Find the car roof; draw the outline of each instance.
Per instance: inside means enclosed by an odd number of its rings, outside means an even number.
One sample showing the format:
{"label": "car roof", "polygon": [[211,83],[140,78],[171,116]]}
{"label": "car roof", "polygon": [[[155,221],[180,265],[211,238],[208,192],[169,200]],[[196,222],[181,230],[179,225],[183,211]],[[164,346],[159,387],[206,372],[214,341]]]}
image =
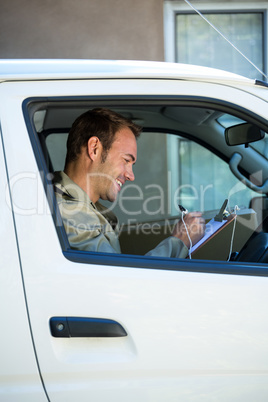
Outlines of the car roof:
{"label": "car roof", "polygon": [[241,83],[254,85],[255,81],[239,75],[216,69],[200,66],[176,63],[138,61],[118,60],[93,60],[45,59],[2,59],[0,62],[0,81],[42,80],[79,79],[112,78],[125,79],[129,78],[176,79],[211,82],[224,83]]}

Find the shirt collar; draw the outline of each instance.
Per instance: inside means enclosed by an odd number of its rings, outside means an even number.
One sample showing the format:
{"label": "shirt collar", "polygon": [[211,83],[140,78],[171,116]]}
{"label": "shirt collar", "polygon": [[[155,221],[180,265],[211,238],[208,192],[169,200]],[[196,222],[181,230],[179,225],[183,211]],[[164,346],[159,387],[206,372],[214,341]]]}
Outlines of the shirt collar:
{"label": "shirt collar", "polygon": [[65,172],[61,171],[59,172],[55,172],[54,175],[54,180],[53,180],[55,187],[64,193],[64,195],[72,199],[72,200],[81,201],[88,203],[89,203],[96,209],[95,205],[90,199],[86,192],[78,185],[72,180],[69,177]]}

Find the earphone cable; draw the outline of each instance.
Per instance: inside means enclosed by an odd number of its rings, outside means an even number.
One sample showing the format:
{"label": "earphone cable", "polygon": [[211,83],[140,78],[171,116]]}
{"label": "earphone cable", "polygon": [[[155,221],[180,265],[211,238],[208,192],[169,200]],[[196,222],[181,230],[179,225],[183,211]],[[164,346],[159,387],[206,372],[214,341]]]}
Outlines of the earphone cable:
{"label": "earphone cable", "polygon": [[189,241],[190,245],[189,250],[189,257],[191,260],[191,255],[192,241],[190,236],[189,233],[187,226],[184,220],[184,213],[182,213],[182,217],[181,218],[185,228]]}

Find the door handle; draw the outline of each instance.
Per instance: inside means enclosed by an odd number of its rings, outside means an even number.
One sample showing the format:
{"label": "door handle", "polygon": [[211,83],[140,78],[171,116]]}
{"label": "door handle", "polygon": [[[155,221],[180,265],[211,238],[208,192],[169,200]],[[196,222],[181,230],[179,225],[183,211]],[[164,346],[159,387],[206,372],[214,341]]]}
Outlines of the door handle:
{"label": "door handle", "polygon": [[51,317],[50,320],[50,327],[51,333],[53,337],[59,337],[63,338],[74,337],[120,337],[127,336],[127,333],[121,324],[113,320],[107,319],[96,318],[74,317]]}

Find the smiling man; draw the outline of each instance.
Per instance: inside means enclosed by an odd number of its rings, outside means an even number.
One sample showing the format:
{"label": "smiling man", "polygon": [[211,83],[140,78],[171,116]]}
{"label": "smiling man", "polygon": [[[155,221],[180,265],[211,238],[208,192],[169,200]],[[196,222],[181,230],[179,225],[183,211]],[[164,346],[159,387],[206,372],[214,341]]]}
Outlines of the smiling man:
{"label": "smiling man", "polygon": [[[111,201],[115,201],[121,189],[125,182],[134,180],[133,166],[137,159],[137,139],[141,133],[141,128],[122,116],[108,109],[99,108],[88,111],[76,119],[69,133],[67,144],[67,153],[64,172],[55,172],[54,185],[57,200],[69,242],[71,247],[78,250],[119,253],[121,252],[118,237],[118,230],[117,219],[113,213],[99,203],[99,199]],[[178,257],[183,258],[187,256],[190,242],[181,220],[175,228],[171,236],[163,241],[154,249],[146,255]],[[204,235],[204,220],[200,212],[187,214],[185,220],[193,245]]]}

